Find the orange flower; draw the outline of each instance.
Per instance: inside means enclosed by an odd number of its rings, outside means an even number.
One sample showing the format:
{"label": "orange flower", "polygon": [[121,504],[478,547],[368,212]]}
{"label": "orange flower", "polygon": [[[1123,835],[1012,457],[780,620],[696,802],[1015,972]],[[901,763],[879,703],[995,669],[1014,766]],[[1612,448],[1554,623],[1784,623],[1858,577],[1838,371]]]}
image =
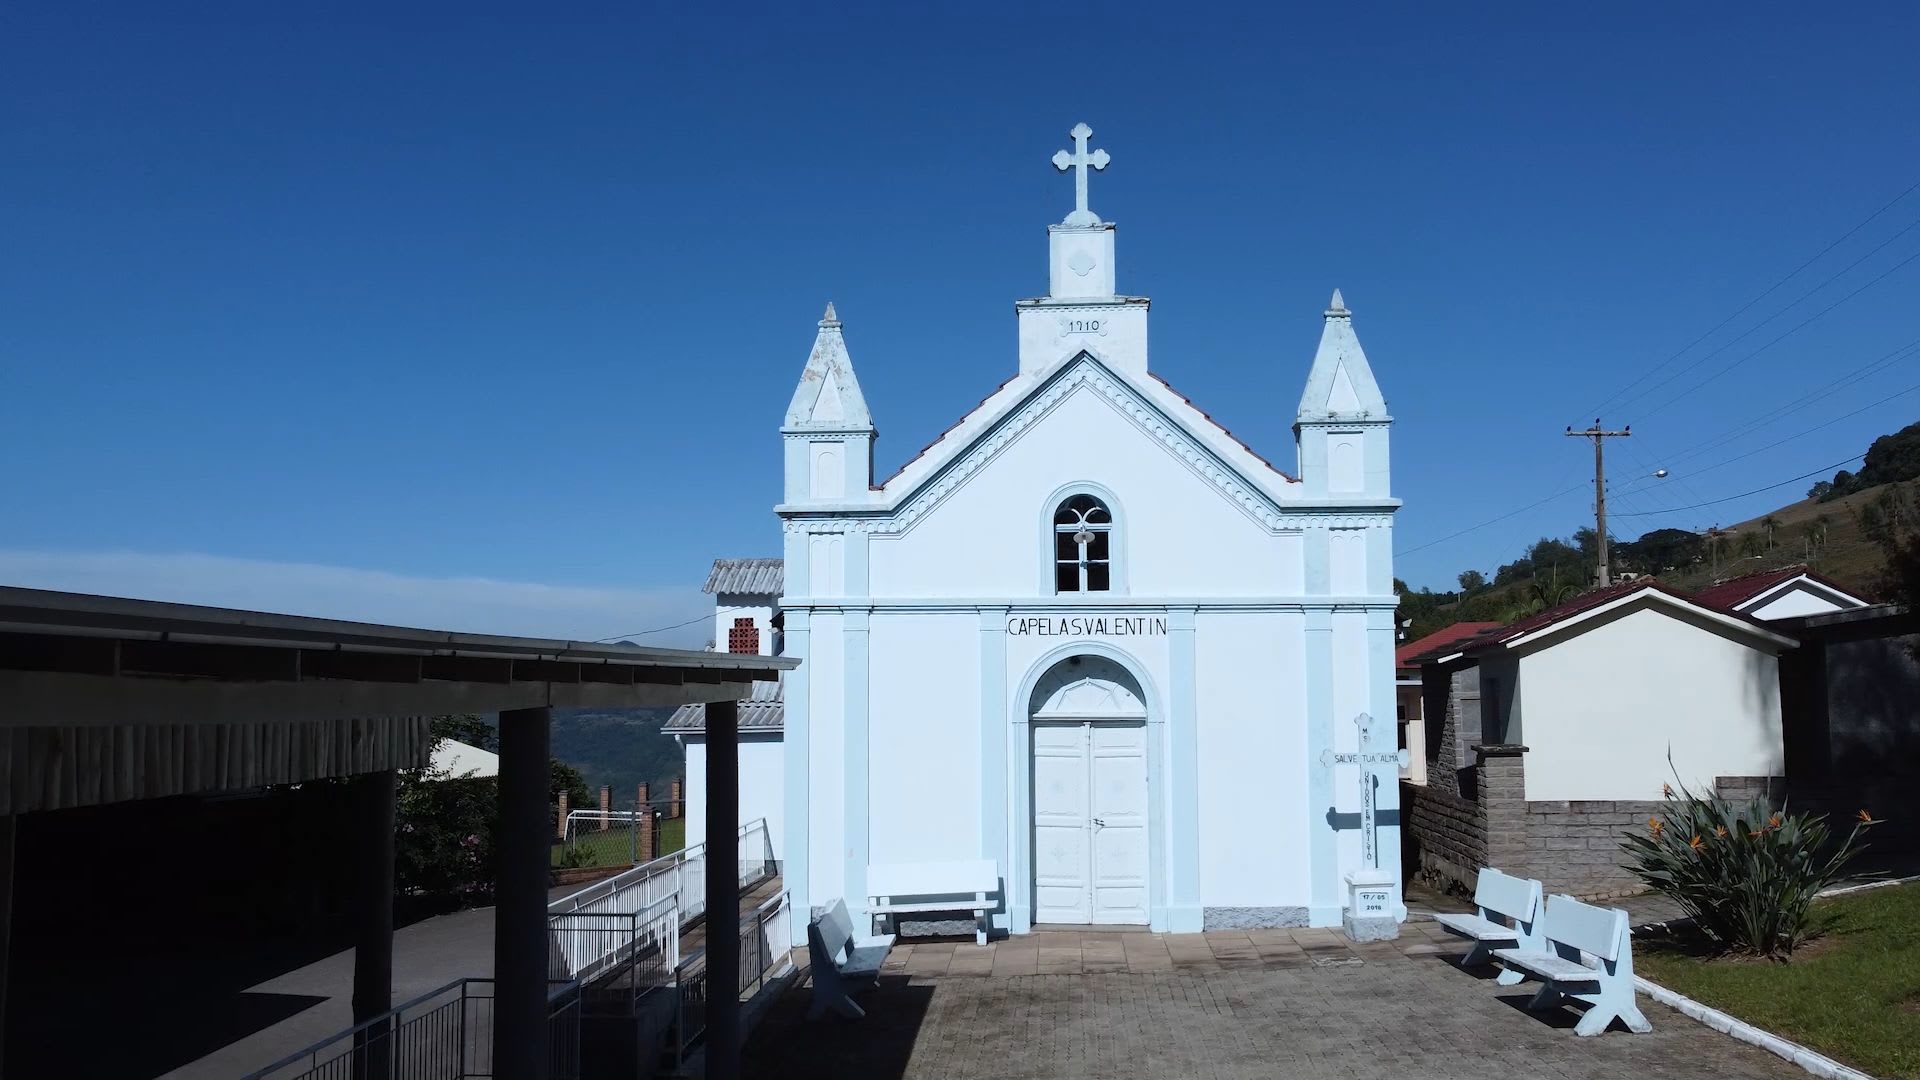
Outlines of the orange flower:
{"label": "orange flower", "polygon": [[1664,826],[1656,817],[1650,817],[1648,820],[1649,831],[1657,837],[1662,831]]}
{"label": "orange flower", "polygon": [[1769,828],[1779,828],[1782,822],[1782,815],[1777,812],[1770,816],[1767,823]]}
{"label": "orange flower", "polygon": [[1674,795],[1670,785],[1663,783],[1662,788],[1662,793],[1664,798],[1670,798]]}
{"label": "orange flower", "polygon": [[1704,846],[1702,839],[1697,833],[1689,839],[1689,846],[1697,851]]}
{"label": "orange flower", "polygon": [[1749,838],[1761,838],[1767,830],[1763,829],[1761,830],[1749,831]]}
{"label": "orange flower", "polygon": [[1716,826],[1714,831],[1716,838],[1724,838],[1729,833],[1725,826]]}
{"label": "orange flower", "polygon": [[1862,809],[1857,812],[1857,819],[1862,823],[1872,823],[1874,819],[1868,810]]}

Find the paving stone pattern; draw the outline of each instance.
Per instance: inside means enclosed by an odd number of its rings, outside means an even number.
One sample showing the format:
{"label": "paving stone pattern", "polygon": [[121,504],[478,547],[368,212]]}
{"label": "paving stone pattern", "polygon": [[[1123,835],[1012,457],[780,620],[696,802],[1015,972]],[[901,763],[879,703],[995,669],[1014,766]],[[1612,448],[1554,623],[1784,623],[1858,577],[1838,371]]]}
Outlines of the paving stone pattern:
{"label": "paving stone pattern", "polygon": [[1327,1078],[1435,1080],[1534,1077],[1651,1080],[1736,1077],[1804,1080],[1805,1072],[1642,998],[1655,1031],[1640,1037],[1616,1030],[1591,1040],[1575,1037],[1571,1007],[1536,1016],[1521,1009],[1532,987],[1497,987],[1490,970],[1464,971],[1455,964],[1463,946],[1435,925],[1410,923],[1399,941],[1356,945],[1327,930],[1281,930],[1185,935],[1073,933],[1036,934],[977,947],[969,942],[917,943],[894,950],[863,1021],[804,1021],[808,990],[803,979],[775,1005],[748,1043],[744,1064],[748,1077],[984,1078]]}

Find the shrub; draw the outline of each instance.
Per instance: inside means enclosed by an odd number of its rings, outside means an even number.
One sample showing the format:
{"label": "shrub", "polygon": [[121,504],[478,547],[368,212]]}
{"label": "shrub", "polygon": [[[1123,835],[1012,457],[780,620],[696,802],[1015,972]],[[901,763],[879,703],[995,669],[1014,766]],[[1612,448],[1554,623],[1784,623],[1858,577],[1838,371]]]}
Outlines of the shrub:
{"label": "shrub", "polygon": [[437,906],[463,907],[490,903],[494,876],[493,841],[498,810],[497,784],[493,778],[448,778],[428,770],[400,775],[395,856],[396,886],[399,892]]}
{"label": "shrub", "polygon": [[594,866],[597,862],[596,852],[584,845],[576,842],[567,844],[560,850],[557,859],[557,867],[564,869],[574,869]]}
{"label": "shrub", "polygon": [[1722,950],[1783,959],[1809,937],[1809,908],[1815,896],[1837,879],[1844,868],[1864,847],[1861,836],[1875,822],[1865,810],[1860,811],[1847,837],[1834,847],[1824,815],[1770,812],[1763,800],[1740,805],[1719,795],[1697,796],[1682,786],[1678,794],[1665,787],[1666,809],[1648,822],[1647,834],[1627,836],[1628,867],[1643,883],[1675,900],[1703,934]]}

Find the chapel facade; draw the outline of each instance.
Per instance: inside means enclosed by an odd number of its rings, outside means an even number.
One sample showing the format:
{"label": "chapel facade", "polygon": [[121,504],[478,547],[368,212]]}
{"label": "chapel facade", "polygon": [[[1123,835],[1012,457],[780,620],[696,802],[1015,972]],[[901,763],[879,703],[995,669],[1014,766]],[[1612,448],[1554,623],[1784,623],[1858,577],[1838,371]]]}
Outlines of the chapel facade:
{"label": "chapel facade", "polygon": [[1016,302],[1018,365],[1008,381],[891,478],[873,475],[875,429],[837,315],[829,304],[782,426],[784,579],[778,603],[786,654],[804,660],[783,685],[781,859],[796,911],[844,898],[859,924],[871,864],[984,857],[999,867],[1003,901],[994,926],[1017,935],[1037,924],[1123,924],[1170,931],[1259,926],[1392,926],[1402,919],[1395,714],[1390,417],[1339,291],[1334,291],[1294,417],[1296,468],[1289,476],[1211,420],[1149,369],[1149,299],[1121,294],[1115,270],[1116,227],[1087,208],[1087,172],[1107,164],[1081,124],[1054,164],[1076,173],[1076,209],[1048,231],[1048,294]]}

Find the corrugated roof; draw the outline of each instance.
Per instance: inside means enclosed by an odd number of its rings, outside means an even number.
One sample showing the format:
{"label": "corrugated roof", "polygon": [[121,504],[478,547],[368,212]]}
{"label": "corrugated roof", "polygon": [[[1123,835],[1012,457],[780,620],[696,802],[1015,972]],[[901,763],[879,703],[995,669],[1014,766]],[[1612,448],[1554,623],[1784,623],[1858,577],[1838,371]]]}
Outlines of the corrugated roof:
{"label": "corrugated roof", "polygon": [[1406,669],[1418,666],[1416,658],[1447,646],[1456,645],[1470,638],[1499,628],[1502,623],[1489,621],[1485,622],[1457,622],[1426,636],[1398,647],[1396,651],[1396,669]]}
{"label": "corrugated roof", "polygon": [[784,560],[779,558],[716,559],[703,590],[707,594],[741,594],[779,596],[783,592]]}
{"label": "corrugated roof", "polygon": [[[739,703],[738,726],[739,731],[783,731],[784,717],[783,682],[753,683],[753,695]],[[705,704],[680,706],[661,729],[667,733],[703,733],[705,729]]]}
{"label": "corrugated roof", "polygon": [[1656,592],[1703,611],[1730,618],[1769,637],[1779,636],[1765,624],[1743,613],[1687,595],[1653,578],[1642,578],[1635,581],[1589,591],[1557,606],[1502,627],[1439,648],[1428,648],[1407,657],[1405,662],[1414,665],[1437,660],[1448,655],[1465,651],[1475,651],[1514,640],[1560,623],[1617,600],[1642,592]]}
{"label": "corrugated roof", "polygon": [[1733,609],[1779,585],[1799,577],[1805,577],[1818,584],[1846,596],[1858,598],[1850,589],[1815,572],[1807,565],[1797,564],[1777,569],[1753,573],[1718,582],[1694,594],[1692,598],[1697,602],[1721,608]]}

